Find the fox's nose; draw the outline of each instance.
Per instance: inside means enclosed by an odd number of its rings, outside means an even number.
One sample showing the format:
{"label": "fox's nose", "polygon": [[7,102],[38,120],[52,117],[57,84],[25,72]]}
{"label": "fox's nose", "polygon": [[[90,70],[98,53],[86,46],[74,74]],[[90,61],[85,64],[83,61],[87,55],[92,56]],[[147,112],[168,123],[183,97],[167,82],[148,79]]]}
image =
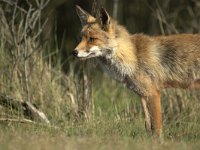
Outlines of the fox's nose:
{"label": "fox's nose", "polygon": [[72,53],[75,57],[76,56],[78,55],[78,51],[76,49],[72,51]]}

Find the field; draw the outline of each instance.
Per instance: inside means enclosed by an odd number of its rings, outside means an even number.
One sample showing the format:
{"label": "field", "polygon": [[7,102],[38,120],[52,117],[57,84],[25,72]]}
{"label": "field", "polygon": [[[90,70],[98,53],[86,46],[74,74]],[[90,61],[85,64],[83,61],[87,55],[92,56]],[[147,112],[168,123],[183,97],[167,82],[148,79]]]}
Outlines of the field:
{"label": "field", "polygon": [[2,129],[2,125],[1,124],[0,139],[1,149],[8,149],[12,150],[17,149],[25,150],[28,149],[32,150],[41,149],[47,149],[51,150],[56,149],[64,149],[68,150],[68,149],[92,150],[117,149],[115,150],[125,149],[129,150],[134,149],[141,149],[148,150],[146,149],[161,150],[169,149],[176,150],[182,150],[199,149],[199,142],[195,141],[169,140],[165,141],[165,143],[161,145],[153,142],[141,134],[140,137],[123,136],[115,135],[119,133],[119,132],[115,134],[111,134],[111,133],[99,136],[95,135],[79,135],[67,136],[67,130],[56,130],[43,128],[39,128],[34,126],[29,126],[25,125],[21,126],[7,125]]}
{"label": "field", "polygon": [[[75,149],[80,150],[127,149],[153,149],[157,150],[172,149],[181,150],[200,149],[200,117],[199,113],[200,105],[200,90],[195,90],[169,89],[162,91],[162,106],[164,141],[162,144],[154,140],[146,133],[144,125],[144,116],[140,102],[139,97],[134,93],[112,79],[97,66],[93,62],[85,62],[74,59],[71,55],[75,35],[70,37],[71,41],[66,42],[68,45],[66,56],[59,44],[59,38],[53,35],[49,42],[48,40],[43,40],[47,33],[49,23],[43,15],[44,9],[48,5],[42,0],[40,1],[36,0],[37,6],[31,4],[32,0],[20,3],[16,6],[12,1],[8,0],[0,3],[0,149],[4,150],[33,149]],[[178,31],[175,26],[180,27],[180,31],[196,32],[198,25],[198,15],[195,19],[195,10],[200,11],[196,5],[196,9],[192,11],[192,6],[187,8],[187,12],[177,20],[175,16],[176,12],[173,13],[171,18],[166,18],[163,11],[167,12],[169,6],[166,0],[165,7],[154,3],[159,8],[155,11],[158,21],[151,22],[151,26],[158,25],[153,28],[152,26],[151,32],[166,34],[177,33]],[[30,102],[36,109],[45,114],[50,123],[44,122],[44,119],[39,119],[25,109],[24,102]],[[182,25],[185,20],[184,16],[188,16],[195,21],[192,27],[187,24],[183,27]],[[73,5],[72,1],[68,1],[69,5]],[[147,13],[154,10],[146,10]]]}
{"label": "field", "polygon": [[[150,136],[146,132],[144,126],[144,121],[139,99],[132,93],[124,87],[114,82],[108,85],[109,77],[104,77],[103,81],[97,81],[104,84],[94,83],[96,86],[93,87],[93,94],[94,101],[93,108],[90,108],[91,113],[90,118],[86,121],[80,118],[70,117],[72,118],[67,120],[68,116],[64,119],[53,117],[57,114],[52,110],[48,112],[48,116],[53,116],[50,120],[53,123],[50,125],[14,122],[8,121],[1,122],[0,127],[0,139],[1,149],[80,149],[86,150],[91,149],[147,149],[181,149],[185,150],[192,149],[200,149],[200,129],[198,111],[199,106],[193,105],[194,99],[187,99],[186,103],[189,105],[191,102],[193,106],[184,106],[187,107],[178,113],[171,113],[176,110],[170,110],[168,102],[163,104],[164,130],[164,136],[165,140],[163,144],[160,144],[152,140]],[[64,114],[67,107],[66,107],[59,111],[64,115]],[[99,88],[99,86],[103,86],[105,88]],[[187,91],[182,91],[180,92],[184,93]],[[116,89],[114,90],[108,90],[110,89]]]}

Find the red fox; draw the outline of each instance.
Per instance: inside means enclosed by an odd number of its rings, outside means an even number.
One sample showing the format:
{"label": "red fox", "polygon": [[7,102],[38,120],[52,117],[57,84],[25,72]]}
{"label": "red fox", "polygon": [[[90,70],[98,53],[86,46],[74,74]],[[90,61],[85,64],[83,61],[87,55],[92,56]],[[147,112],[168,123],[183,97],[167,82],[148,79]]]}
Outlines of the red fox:
{"label": "red fox", "polygon": [[160,91],[164,88],[200,88],[200,35],[194,34],[180,34],[165,36],[150,36],[142,34],[135,34],[131,35],[123,26],[118,25],[116,21],[112,19],[104,8],[99,10],[99,14],[96,18],[77,6],[76,10],[82,25],[81,35],[82,39],[73,52],[73,55],[81,59],[88,59],[94,57],[98,60],[101,66],[112,76],[119,81],[125,83],[128,88],[135,92],[140,96],[145,116],[145,128],[152,134],[161,137],[162,133],[162,117],[161,112]]}

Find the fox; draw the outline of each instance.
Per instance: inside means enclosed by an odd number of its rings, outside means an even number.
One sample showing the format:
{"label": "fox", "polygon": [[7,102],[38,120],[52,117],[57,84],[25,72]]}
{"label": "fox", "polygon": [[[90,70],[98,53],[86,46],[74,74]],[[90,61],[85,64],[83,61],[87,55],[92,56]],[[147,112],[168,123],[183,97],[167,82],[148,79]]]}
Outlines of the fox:
{"label": "fox", "polygon": [[76,6],[76,11],[80,20],[82,27],[80,34],[81,40],[72,52],[74,56],[82,60],[93,58],[97,59],[100,65],[111,77],[124,84],[132,91],[136,93],[141,99],[141,104],[143,109],[145,125],[147,131],[150,135],[162,138],[163,132],[161,105],[161,90],[167,88],[200,89],[200,35],[196,34],[185,34],[159,35],[151,36],[140,33],[136,34],[130,34],[124,26],[118,24],[108,13],[105,8],[98,9],[98,15],[94,16],[84,10],[80,6]]}

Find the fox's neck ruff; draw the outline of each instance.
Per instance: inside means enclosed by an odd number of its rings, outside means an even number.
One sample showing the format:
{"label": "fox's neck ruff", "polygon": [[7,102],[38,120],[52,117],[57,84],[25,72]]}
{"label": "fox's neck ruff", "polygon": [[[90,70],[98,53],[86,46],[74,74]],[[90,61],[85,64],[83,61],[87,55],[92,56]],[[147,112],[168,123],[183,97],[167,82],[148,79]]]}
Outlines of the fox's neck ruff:
{"label": "fox's neck ruff", "polygon": [[129,34],[126,30],[126,29],[120,26],[117,26],[115,35],[116,33],[115,39],[116,37],[116,42],[111,54],[105,56],[106,60],[107,58],[107,62],[110,66],[110,70],[111,69],[117,73],[124,77],[127,76],[132,76],[136,69],[137,61],[136,57],[135,52],[134,44],[132,43],[131,38]]}

